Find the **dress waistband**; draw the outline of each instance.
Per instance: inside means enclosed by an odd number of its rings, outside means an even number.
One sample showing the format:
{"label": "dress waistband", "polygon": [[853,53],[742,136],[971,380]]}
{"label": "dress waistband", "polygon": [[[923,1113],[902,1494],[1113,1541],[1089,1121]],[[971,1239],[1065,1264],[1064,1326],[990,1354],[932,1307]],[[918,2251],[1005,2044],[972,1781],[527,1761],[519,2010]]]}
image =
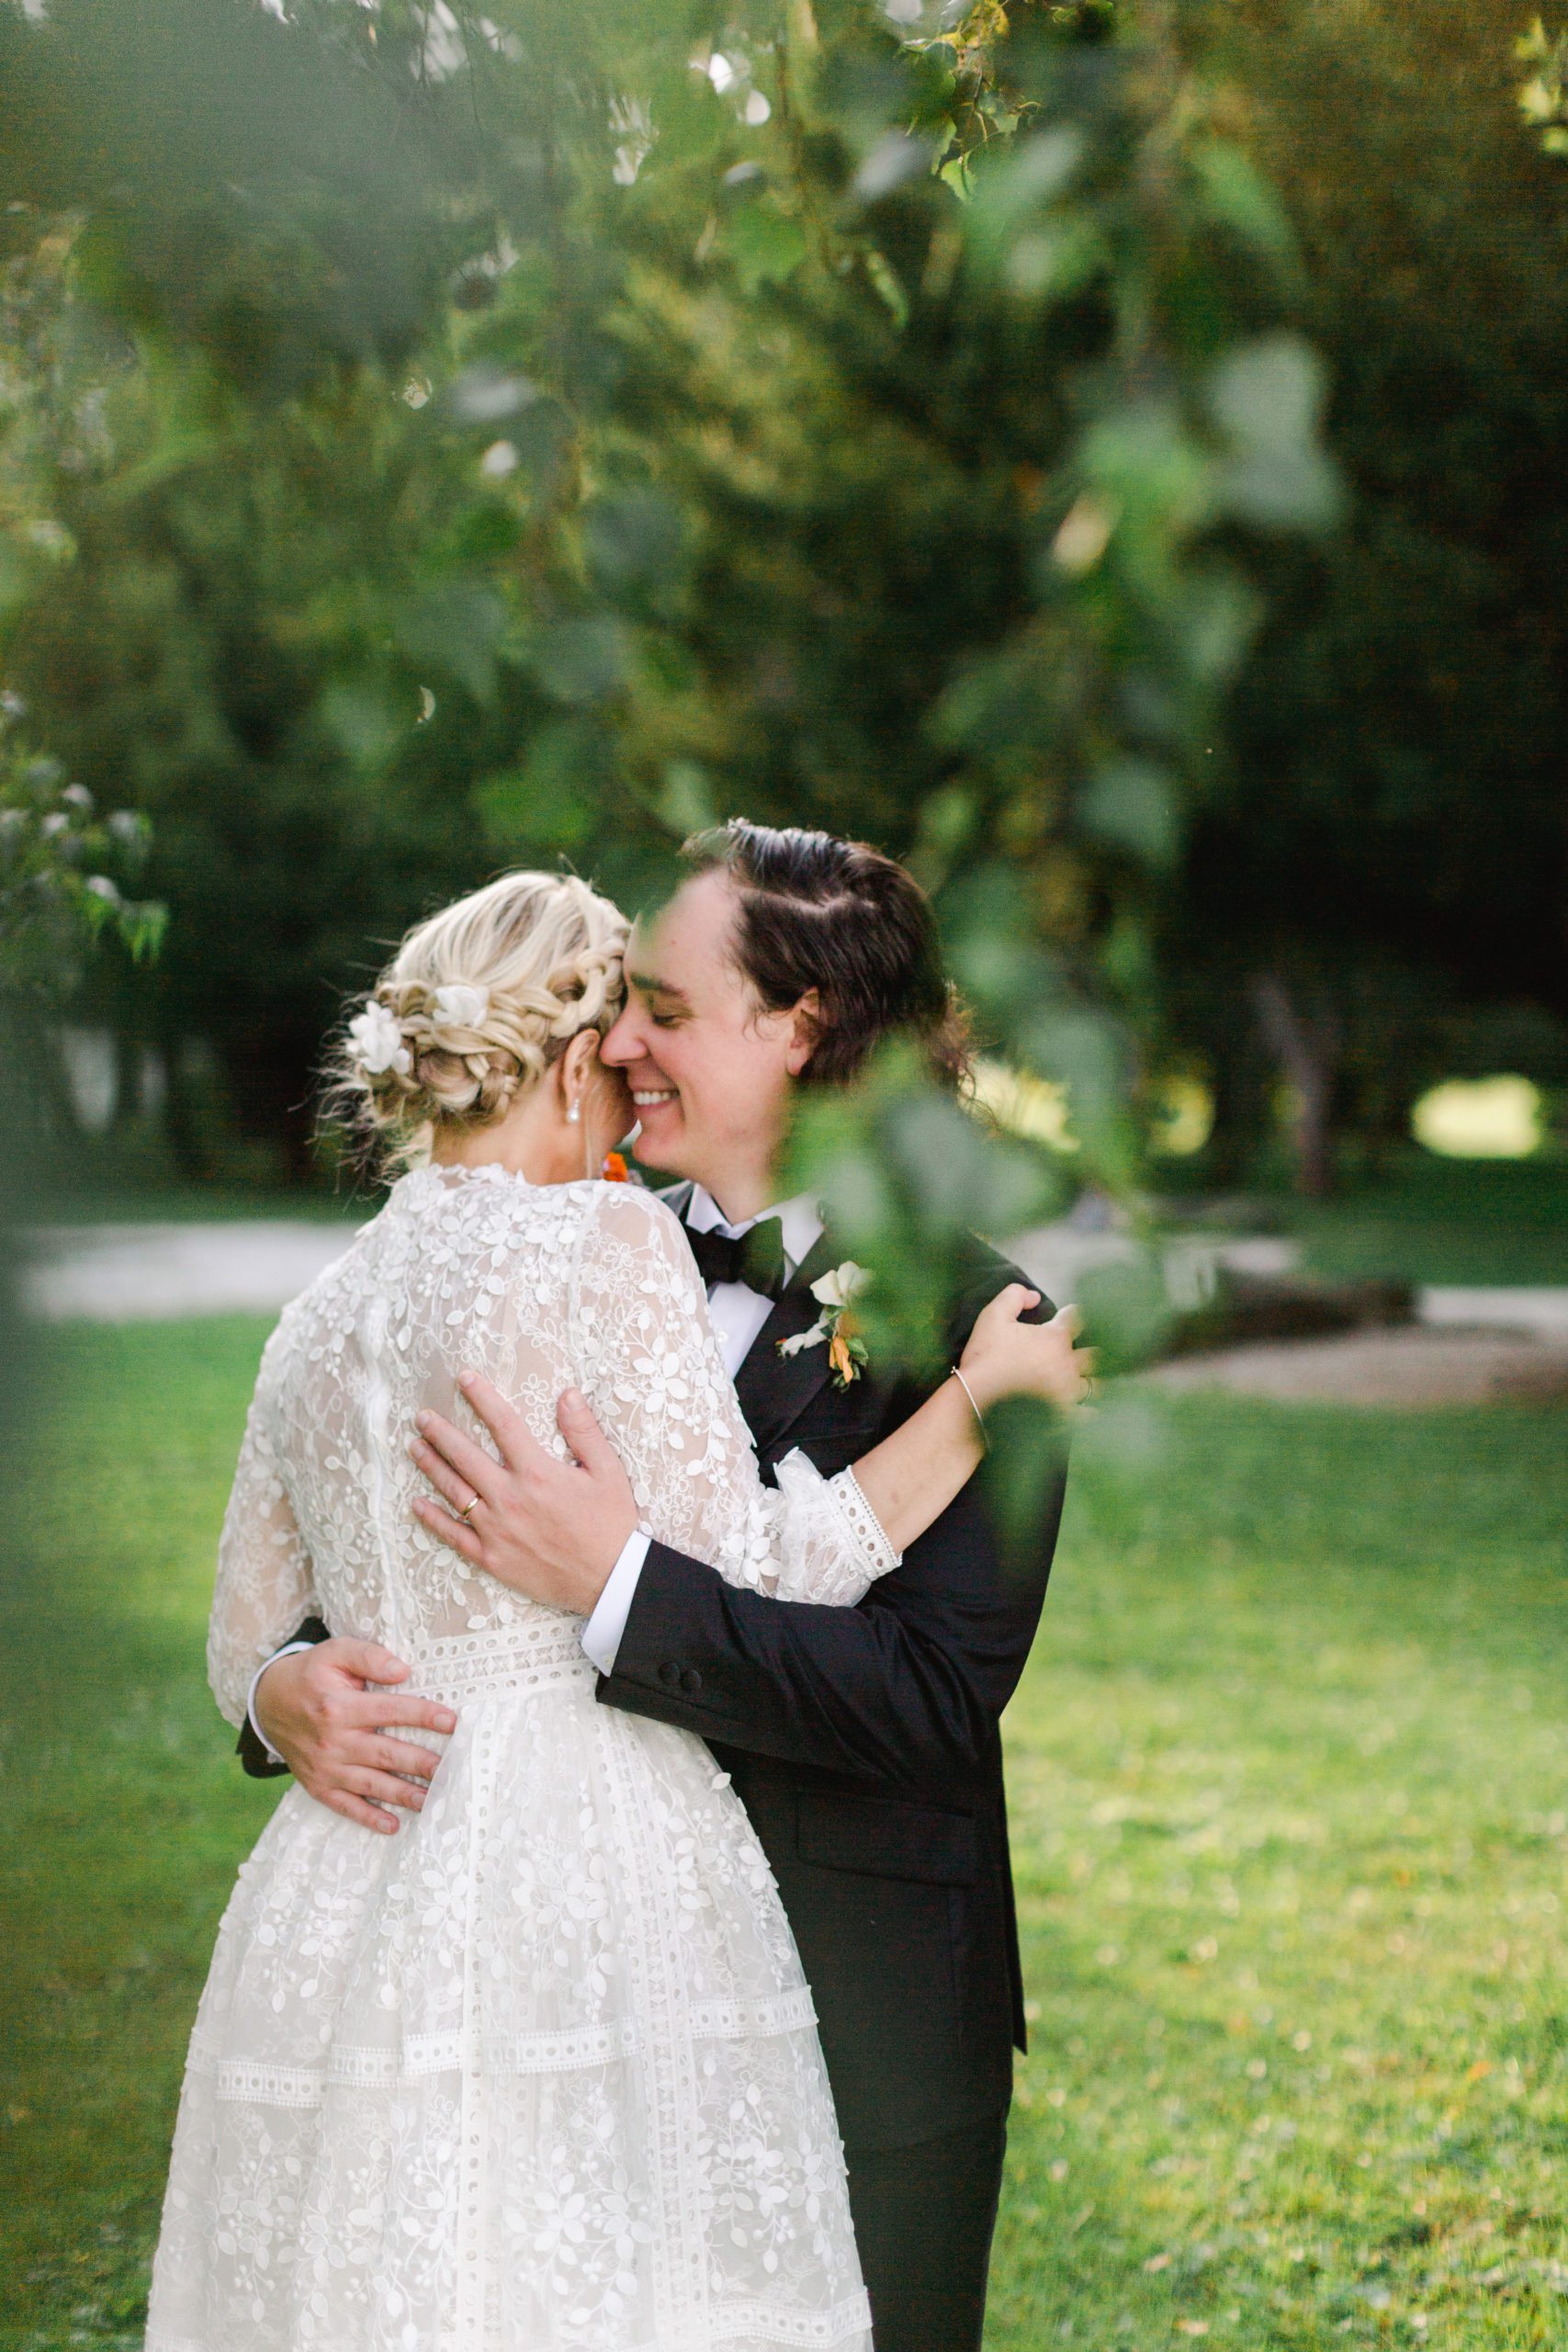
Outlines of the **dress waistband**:
{"label": "dress waistband", "polygon": [[455,1704],[479,1696],[512,1693],[523,1695],[571,1683],[592,1684],[597,1671],[583,1651],[576,1621],[544,1622],[536,1625],[503,1626],[433,1641],[411,1654],[409,1679],[394,1687],[400,1695],[418,1695]]}

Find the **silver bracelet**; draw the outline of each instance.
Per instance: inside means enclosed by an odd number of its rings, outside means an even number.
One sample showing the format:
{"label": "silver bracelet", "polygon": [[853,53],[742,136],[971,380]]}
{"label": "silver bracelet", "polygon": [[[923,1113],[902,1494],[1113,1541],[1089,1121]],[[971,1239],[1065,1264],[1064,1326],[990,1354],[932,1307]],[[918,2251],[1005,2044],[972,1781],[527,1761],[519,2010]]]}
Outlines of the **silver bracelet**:
{"label": "silver bracelet", "polygon": [[984,1449],[988,1453],[988,1436],[984,1418],[966,1379],[958,1365],[952,1366],[952,1376],[958,1381],[973,1410],[981,1436]]}

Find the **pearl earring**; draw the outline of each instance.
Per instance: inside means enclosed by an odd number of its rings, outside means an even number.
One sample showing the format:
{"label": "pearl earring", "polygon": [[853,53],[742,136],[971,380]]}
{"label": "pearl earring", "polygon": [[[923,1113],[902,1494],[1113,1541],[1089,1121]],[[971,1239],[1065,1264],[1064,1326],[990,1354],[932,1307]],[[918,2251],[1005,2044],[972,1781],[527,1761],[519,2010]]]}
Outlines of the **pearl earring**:
{"label": "pearl earring", "polygon": [[581,1104],[574,1101],[569,1106],[566,1113],[567,1124],[579,1124],[581,1117]]}

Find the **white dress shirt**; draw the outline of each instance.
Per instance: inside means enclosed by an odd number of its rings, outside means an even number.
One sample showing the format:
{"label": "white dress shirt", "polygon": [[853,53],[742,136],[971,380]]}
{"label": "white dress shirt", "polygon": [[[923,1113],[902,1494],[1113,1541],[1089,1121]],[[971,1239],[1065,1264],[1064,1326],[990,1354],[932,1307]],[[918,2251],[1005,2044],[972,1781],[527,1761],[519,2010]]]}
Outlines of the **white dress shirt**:
{"label": "white dress shirt", "polygon": [[[613,1673],[618,1648],[652,1537],[640,1528],[629,1537],[582,1632],[582,1647],[601,1673]],[[824,1228],[817,1202],[809,1196],[797,1196],[739,1223],[728,1222],[707,1191],[695,1185],[683,1220],[696,1232],[716,1231],[737,1239],[768,1216],[779,1218],[787,1278],[804,1261]],[[720,1283],[708,1287],[709,1312],[727,1371],[733,1379],[771,1315],[773,1300],[741,1283]]]}
{"label": "white dress shirt", "polygon": [[[581,1635],[583,1650],[602,1673],[611,1674],[651,1539],[648,1531],[637,1529],[627,1540]],[[808,1195],[799,1195],[739,1223],[728,1223],[704,1187],[694,1186],[683,1221],[699,1232],[716,1230],[736,1239],[769,1216],[779,1218],[787,1276],[791,1276],[815,1246],[824,1228],[817,1202]],[[771,1315],[773,1300],[740,1283],[722,1283],[708,1287],[709,1312],[727,1371],[733,1379]],[[283,1761],[263,1733],[254,1712],[255,1690],[262,1675],[279,1658],[312,1645],[291,1644],[270,1657],[253,1679],[247,1710],[252,1726],[272,1762]]]}

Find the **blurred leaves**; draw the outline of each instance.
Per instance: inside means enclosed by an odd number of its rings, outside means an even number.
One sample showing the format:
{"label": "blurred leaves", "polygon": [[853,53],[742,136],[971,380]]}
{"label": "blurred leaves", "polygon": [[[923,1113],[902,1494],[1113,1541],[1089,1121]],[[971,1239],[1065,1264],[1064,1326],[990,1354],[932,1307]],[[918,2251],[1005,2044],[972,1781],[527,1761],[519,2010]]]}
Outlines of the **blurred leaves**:
{"label": "blurred leaves", "polygon": [[71,780],[57,761],[30,752],[17,731],[18,712],[0,712],[0,996],[44,1003],[61,997],[79,976],[85,953],[100,936],[113,935],[137,961],[155,951],[163,933],[166,910],[158,903],[131,897],[123,887],[144,867],[149,828],[138,813],[120,809],[100,817],[92,793]]}
{"label": "blurred leaves", "polygon": [[1238,518],[1265,529],[1325,528],[1338,517],[1341,503],[1338,481],[1318,440],[1326,390],[1321,360],[1295,336],[1280,335],[1247,345],[1229,356],[1214,371],[1210,396],[1213,415],[1231,452],[1220,474],[1219,493],[1224,507]]}
{"label": "blurred leaves", "polygon": [[1518,93],[1518,107],[1527,124],[1539,132],[1543,151],[1554,154],[1568,154],[1568,32],[1548,33],[1539,14],[1515,47],[1518,62],[1530,70]]}
{"label": "blurred leaves", "polygon": [[[1176,16],[1183,48],[1224,74],[1224,125],[1290,224],[1283,319],[1253,321],[1252,348],[1217,356],[1213,385],[1238,439],[1228,483],[1260,553],[1248,583],[1262,593],[1204,791],[1192,806],[1179,883],[1156,921],[1162,1059],[1200,1069],[1216,1102],[1214,1133],[1199,1171],[1223,1188],[1277,1180],[1276,1049],[1245,1008],[1265,974],[1316,1014],[1324,1149],[1297,1155],[1297,1179],[1375,1167],[1406,1144],[1411,1106],[1427,1083],[1472,1059],[1504,1006],[1534,1008],[1544,1043],[1529,1068],[1546,1078],[1568,1014],[1568,833],[1560,754],[1568,716],[1562,502],[1542,492],[1568,465],[1568,312],[1561,302],[1567,181],[1519,116],[1520,74],[1540,69],[1549,107],[1554,29],[1529,38],[1522,68],[1514,58],[1524,17],[1510,0],[1369,0],[1281,11],[1268,0],[1182,0]],[[1303,413],[1316,398],[1337,470],[1337,488],[1271,446],[1270,407]],[[1267,513],[1280,482],[1333,527],[1273,534]],[[1305,338],[1310,351],[1290,360],[1280,334]]]}
{"label": "blurred leaves", "polygon": [[15,243],[33,216],[77,215],[85,224],[77,258],[85,289],[126,323],[190,339],[260,399],[291,396],[339,361],[390,356],[412,345],[453,244],[426,197],[431,168],[458,157],[441,153],[438,126],[400,105],[391,78],[367,71],[344,42],[306,39],[267,9],[204,0],[142,0],[131,10],[112,0],[53,0],[46,11],[0,10],[0,82],[7,91],[4,171],[7,239]]}
{"label": "blurred leaves", "polygon": [[[829,826],[910,855],[931,882],[988,1046],[1066,1094],[1077,1151],[1073,1178],[1127,1194],[1140,1170],[1133,1080],[1159,1009],[1156,931],[1259,606],[1254,575],[1279,535],[1320,532],[1336,514],[1317,364],[1285,319],[1293,248],[1278,207],[1159,10],[977,6],[932,33],[856,0],[822,17],[755,0],[699,35],[639,0],[508,0],[485,20],[389,0],[367,12],[301,0],[283,16],[228,0],[65,0],[43,20],[3,19],[32,126],[6,153],[11,245],[0,457],[23,544],[0,655],[85,775],[119,774],[157,820],[158,878],[177,921],[149,1004],[160,1026],[214,1023],[258,1117],[286,1115],[336,984],[429,899],[506,859],[568,856],[632,899],[659,886],[672,835],[715,812]],[[993,1137],[898,1063],[855,1100],[811,1105],[797,1145],[868,1262],[920,1269],[897,1319],[931,1349],[960,1283],[955,1237],[1011,1230],[1065,1198],[1062,1156]]]}
{"label": "blurred leaves", "polygon": [[1047,1524],[1067,1462],[1068,1429],[1059,1415],[1041,1399],[1018,1396],[1000,1399],[987,1415],[988,1450],[979,1476],[983,1492],[999,1537],[1004,1565],[1027,1577],[1031,1561],[1038,1558],[1042,1529]]}

